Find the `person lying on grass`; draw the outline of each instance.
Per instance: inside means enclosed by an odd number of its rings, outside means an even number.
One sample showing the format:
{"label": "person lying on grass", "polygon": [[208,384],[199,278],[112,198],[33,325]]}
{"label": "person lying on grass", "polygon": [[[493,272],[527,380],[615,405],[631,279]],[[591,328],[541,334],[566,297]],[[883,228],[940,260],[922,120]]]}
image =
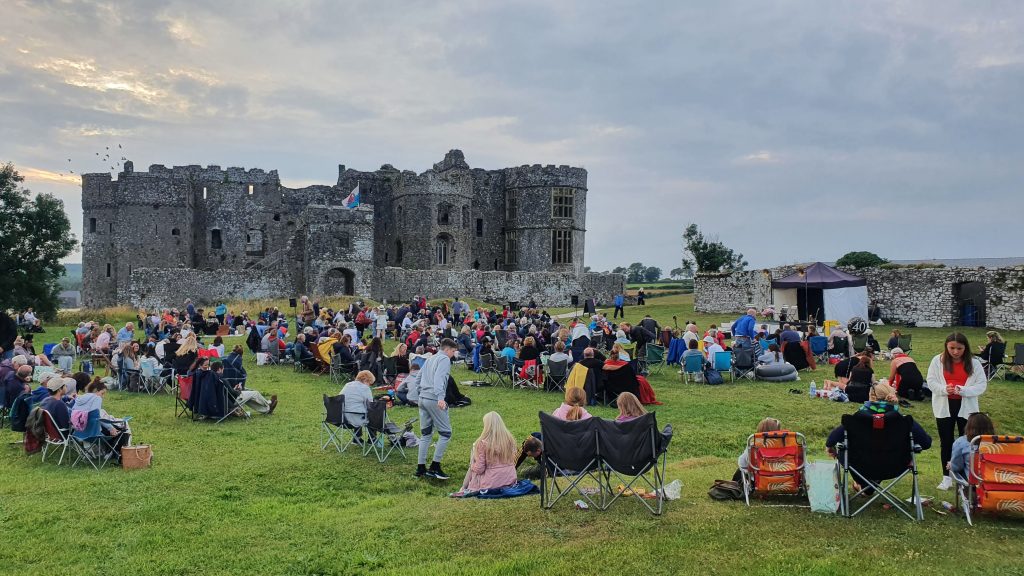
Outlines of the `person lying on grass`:
{"label": "person lying on grass", "polygon": [[473,445],[470,466],[460,490],[450,495],[454,497],[460,497],[483,490],[499,489],[517,483],[516,464],[517,449],[515,439],[506,427],[501,416],[492,410],[483,416],[483,432]]}

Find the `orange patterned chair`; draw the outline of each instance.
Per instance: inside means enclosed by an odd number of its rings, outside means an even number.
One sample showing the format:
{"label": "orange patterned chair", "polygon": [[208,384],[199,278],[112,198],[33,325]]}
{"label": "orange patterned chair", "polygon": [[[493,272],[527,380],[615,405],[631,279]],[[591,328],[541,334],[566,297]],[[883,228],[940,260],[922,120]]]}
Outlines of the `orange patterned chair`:
{"label": "orange patterned chair", "polygon": [[959,504],[969,524],[973,525],[972,514],[976,511],[984,511],[997,513],[1024,513],[1024,436],[982,435],[973,439],[967,479],[957,478]]}
{"label": "orange patterned chair", "polygon": [[749,463],[747,469],[741,471],[742,475],[745,501],[749,507],[751,494],[770,495],[802,495],[806,493],[804,470],[806,455],[806,445],[804,435],[797,433],[784,430],[753,434],[747,440]]}

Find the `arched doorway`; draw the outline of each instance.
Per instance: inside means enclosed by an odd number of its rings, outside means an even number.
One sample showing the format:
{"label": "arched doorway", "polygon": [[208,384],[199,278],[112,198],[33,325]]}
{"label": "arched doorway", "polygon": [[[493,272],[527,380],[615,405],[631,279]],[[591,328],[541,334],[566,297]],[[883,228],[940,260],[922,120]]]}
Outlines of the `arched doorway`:
{"label": "arched doorway", "polygon": [[354,272],[346,268],[332,268],[324,275],[323,290],[325,295],[332,295],[336,294],[349,295],[354,295],[354,282],[355,276]]}

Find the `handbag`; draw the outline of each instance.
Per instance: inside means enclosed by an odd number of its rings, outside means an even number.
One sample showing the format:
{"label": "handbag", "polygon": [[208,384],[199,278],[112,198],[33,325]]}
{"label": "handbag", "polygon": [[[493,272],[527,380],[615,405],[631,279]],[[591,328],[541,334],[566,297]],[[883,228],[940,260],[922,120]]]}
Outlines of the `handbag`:
{"label": "handbag", "polygon": [[126,446],[121,448],[121,456],[122,468],[127,469],[141,469],[151,466],[152,452],[150,445],[137,445],[135,446]]}

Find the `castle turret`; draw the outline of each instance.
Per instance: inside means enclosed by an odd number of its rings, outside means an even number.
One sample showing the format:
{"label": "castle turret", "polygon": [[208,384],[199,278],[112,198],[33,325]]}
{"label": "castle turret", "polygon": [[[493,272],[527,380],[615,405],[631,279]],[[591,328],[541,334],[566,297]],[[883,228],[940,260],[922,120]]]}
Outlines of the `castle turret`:
{"label": "castle turret", "polygon": [[508,169],[504,171],[505,218],[504,239],[505,269],[537,271],[547,270],[580,273],[583,267],[586,207],[587,173],[585,169],[566,166],[537,165]]}

